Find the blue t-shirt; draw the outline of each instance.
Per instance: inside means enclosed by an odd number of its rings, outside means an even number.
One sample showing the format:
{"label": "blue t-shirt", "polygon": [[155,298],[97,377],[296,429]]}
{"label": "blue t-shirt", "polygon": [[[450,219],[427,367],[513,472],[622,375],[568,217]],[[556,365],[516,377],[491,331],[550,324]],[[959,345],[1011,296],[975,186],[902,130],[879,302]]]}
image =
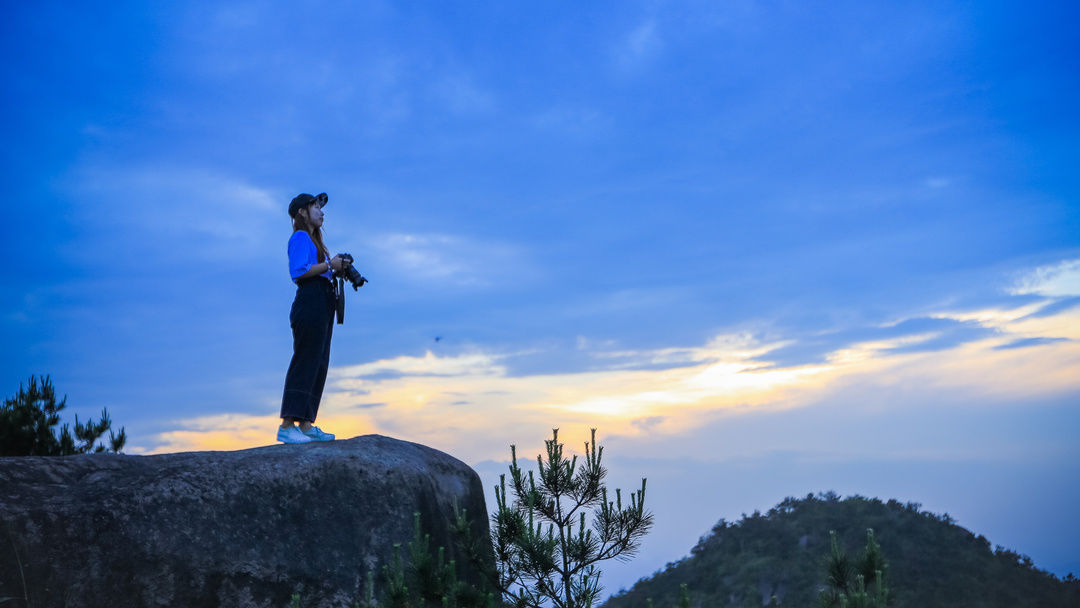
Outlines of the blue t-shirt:
{"label": "blue t-shirt", "polygon": [[[318,263],[318,256],[317,247],[307,232],[303,230],[298,230],[293,233],[288,243],[288,254],[290,274],[294,284],[300,276],[308,272],[312,266]],[[328,271],[320,275],[332,280],[332,272]]]}

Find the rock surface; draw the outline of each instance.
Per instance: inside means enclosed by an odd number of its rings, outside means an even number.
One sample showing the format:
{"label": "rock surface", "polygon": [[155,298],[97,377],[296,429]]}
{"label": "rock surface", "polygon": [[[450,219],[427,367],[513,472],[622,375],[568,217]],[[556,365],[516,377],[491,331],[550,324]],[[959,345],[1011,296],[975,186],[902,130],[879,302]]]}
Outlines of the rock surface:
{"label": "rock surface", "polygon": [[0,458],[0,598],[18,598],[5,605],[44,607],[208,606],[287,607],[293,593],[300,593],[304,607],[349,606],[361,596],[368,572],[373,570],[378,587],[383,565],[389,563],[395,542],[404,545],[413,538],[414,513],[419,511],[422,528],[461,565],[465,579],[477,577],[451,536],[455,505],[468,511],[474,537],[488,538],[488,525],[481,481],[470,467],[446,454],[421,445],[373,435],[334,442],[271,446],[232,452],[196,452],[146,456],[100,454],[65,457]]}

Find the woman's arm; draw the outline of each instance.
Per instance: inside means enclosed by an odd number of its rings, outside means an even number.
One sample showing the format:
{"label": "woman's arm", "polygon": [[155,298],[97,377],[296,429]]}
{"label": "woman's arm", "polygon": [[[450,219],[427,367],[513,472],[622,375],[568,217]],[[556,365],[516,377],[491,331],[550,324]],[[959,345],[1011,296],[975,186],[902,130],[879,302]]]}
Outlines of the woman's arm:
{"label": "woman's arm", "polygon": [[325,262],[313,264],[308,271],[296,279],[297,281],[309,278],[323,274],[330,269],[337,271],[341,271],[341,263],[333,264],[333,261],[340,260],[340,254]]}
{"label": "woman's arm", "polygon": [[298,281],[313,277],[326,273],[331,266],[329,262],[314,263],[307,272],[295,279]]}
{"label": "woman's arm", "polygon": [[331,268],[341,270],[340,260],[335,265],[333,261],[339,259],[340,255],[325,262],[316,262],[316,247],[306,232],[299,230],[294,232],[289,242],[288,251],[290,274],[295,282],[310,278],[326,273]]}

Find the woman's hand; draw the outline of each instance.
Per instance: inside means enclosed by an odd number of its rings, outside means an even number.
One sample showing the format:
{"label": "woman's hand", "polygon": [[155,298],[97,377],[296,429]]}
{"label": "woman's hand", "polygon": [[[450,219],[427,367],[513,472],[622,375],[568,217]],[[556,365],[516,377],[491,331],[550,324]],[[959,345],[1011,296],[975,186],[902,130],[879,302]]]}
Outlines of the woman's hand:
{"label": "woman's hand", "polygon": [[336,272],[340,272],[342,269],[342,258],[340,254],[330,260],[329,264],[332,269]]}

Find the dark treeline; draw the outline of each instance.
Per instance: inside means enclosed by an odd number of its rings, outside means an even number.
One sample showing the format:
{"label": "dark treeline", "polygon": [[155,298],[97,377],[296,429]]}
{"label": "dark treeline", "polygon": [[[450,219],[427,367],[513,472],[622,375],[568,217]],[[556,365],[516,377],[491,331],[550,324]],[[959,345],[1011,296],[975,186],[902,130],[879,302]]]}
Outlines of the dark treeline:
{"label": "dark treeline", "polygon": [[[0,456],[62,456],[100,452],[121,453],[127,439],[126,430],[122,427],[118,435],[112,431],[112,423],[107,410],[103,408],[100,419],[96,422],[92,418],[81,423],[76,415],[74,419],[74,436],[67,422],[56,428],[61,422],[61,412],[67,407],[67,396],[57,403],[55,390],[49,376],[41,376],[39,380],[31,375],[25,388],[20,384],[18,391],[13,397],[4,399],[0,407]],[[109,444],[105,445],[103,437],[105,432],[109,432]]]}
{"label": "dark treeline", "polygon": [[840,544],[853,554],[866,543],[867,529],[872,529],[888,562],[889,605],[899,608],[938,606],[961,607],[1080,607],[1080,582],[1071,576],[1064,581],[1036,567],[1028,557],[1000,547],[993,547],[990,541],[959,526],[950,517],[923,511],[918,503],[884,502],[859,496],[842,499],[831,492],[799,499],[788,498],[766,513],[756,512],[733,523],[721,520],[692,550],[690,555],[611,597],[603,608],[647,608],[650,602],[659,608],[678,605],[681,585],[688,586],[692,606],[709,608],[779,606],[816,606],[820,590],[825,587],[827,562],[830,552],[830,530],[835,530]]}

